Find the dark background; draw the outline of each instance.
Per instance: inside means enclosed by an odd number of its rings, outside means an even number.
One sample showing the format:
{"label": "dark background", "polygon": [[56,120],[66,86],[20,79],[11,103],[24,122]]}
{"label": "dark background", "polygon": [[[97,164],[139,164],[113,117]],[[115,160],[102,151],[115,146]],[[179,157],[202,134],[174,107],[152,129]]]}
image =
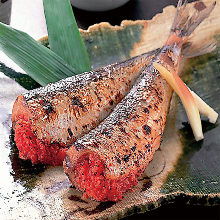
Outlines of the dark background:
{"label": "dark background", "polygon": [[[178,0],[130,0],[128,3],[121,7],[117,9],[105,12],[90,12],[81,10],[73,7],[74,13],[79,27],[83,29],[86,29],[91,25],[102,22],[103,21],[108,22],[113,25],[120,25],[121,21],[126,20],[133,20],[144,19],[148,20],[152,18],[155,14],[163,12],[163,8],[169,5],[177,5]],[[188,2],[193,2],[193,0],[189,0]]]}
{"label": "dark background", "polygon": [[[89,12],[73,8],[76,19],[79,27],[86,30],[89,26],[103,21],[108,22],[113,25],[120,25],[122,20],[152,19],[155,14],[162,12],[164,7],[170,5],[177,5],[177,0],[130,0],[127,4],[117,9],[111,11],[105,12]],[[180,200],[178,203],[167,205],[146,213],[144,214],[135,215],[125,218],[126,220],[139,219],[157,220],[161,219],[182,220],[192,220],[196,219],[201,220],[220,220],[220,206],[209,207],[199,206],[188,206],[184,204]],[[6,23],[10,23],[10,8],[11,0],[0,0],[0,21]],[[7,9],[6,7],[2,12],[1,7],[3,10],[3,4],[7,4]]]}

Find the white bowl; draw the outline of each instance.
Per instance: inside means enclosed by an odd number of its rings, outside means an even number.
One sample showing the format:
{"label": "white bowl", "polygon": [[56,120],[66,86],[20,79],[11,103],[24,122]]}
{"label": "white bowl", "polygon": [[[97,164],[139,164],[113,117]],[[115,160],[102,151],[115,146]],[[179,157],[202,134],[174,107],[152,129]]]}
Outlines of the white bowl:
{"label": "white bowl", "polygon": [[105,11],[114,9],[123,5],[129,1],[130,0],[70,0],[72,5],[80,9],[81,9],[89,11]]}

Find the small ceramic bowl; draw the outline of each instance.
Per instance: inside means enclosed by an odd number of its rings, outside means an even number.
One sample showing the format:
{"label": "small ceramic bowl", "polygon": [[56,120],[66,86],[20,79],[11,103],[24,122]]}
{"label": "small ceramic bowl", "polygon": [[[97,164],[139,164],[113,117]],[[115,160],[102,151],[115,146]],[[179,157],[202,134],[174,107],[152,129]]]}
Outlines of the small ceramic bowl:
{"label": "small ceramic bowl", "polygon": [[129,1],[130,0],[71,0],[71,4],[76,7],[80,9],[86,10],[89,11],[105,11],[114,9],[119,7],[123,5]]}

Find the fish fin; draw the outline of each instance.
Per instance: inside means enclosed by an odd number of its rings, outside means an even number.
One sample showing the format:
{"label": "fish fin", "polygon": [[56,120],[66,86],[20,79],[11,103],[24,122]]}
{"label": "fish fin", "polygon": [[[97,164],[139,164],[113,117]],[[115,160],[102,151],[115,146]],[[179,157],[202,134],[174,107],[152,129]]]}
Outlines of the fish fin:
{"label": "fish fin", "polygon": [[187,6],[187,1],[185,1],[179,0],[177,7],[176,15],[175,15],[171,31],[177,33],[179,36],[184,37],[190,36],[190,35],[203,20],[208,17],[214,8],[216,4],[215,0],[211,5],[207,7],[202,1],[199,1],[195,3],[193,8],[191,11]]}
{"label": "fish fin", "polygon": [[190,58],[198,56],[209,53],[213,52],[216,48],[216,42],[215,42],[212,40],[208,42],[204,42],[203,46],[202,47],[200,46],[201,44],[194,45],[194,44],[188,41],[189,42],[187,42],[183,45],[182,54],[184,57],[185,58]]}

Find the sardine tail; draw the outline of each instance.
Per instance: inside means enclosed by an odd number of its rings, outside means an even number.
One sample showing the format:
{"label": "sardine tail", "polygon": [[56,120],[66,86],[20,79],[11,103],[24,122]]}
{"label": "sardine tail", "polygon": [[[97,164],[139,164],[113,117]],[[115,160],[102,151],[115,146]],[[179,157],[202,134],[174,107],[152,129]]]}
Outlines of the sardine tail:
{"label": "sardine tail", "polygon": [[190,58],[198,56],[209,53],[213,52],[216,48],[216,43],[215,39],[211,39],[208,41],[205,39],[206,40],[203,44],[203,46],[196,44],[195,44],[192,42],[187,42],[183,45],[182,54],[184,58]]}
{"label": "sardine tail", "polygon": [[190,36],[190,35],[202,21],[208,17],[214,8],[216,4],[215,0],[210,6],[207,6],[201,1],[196,2],[192,10],[187,7],[187,1],[185,1],[179,0],[177,7],[176,15],[175,15],[171,31],[177,33],[178,35],[182,37],[187,36],[185,37]]}

